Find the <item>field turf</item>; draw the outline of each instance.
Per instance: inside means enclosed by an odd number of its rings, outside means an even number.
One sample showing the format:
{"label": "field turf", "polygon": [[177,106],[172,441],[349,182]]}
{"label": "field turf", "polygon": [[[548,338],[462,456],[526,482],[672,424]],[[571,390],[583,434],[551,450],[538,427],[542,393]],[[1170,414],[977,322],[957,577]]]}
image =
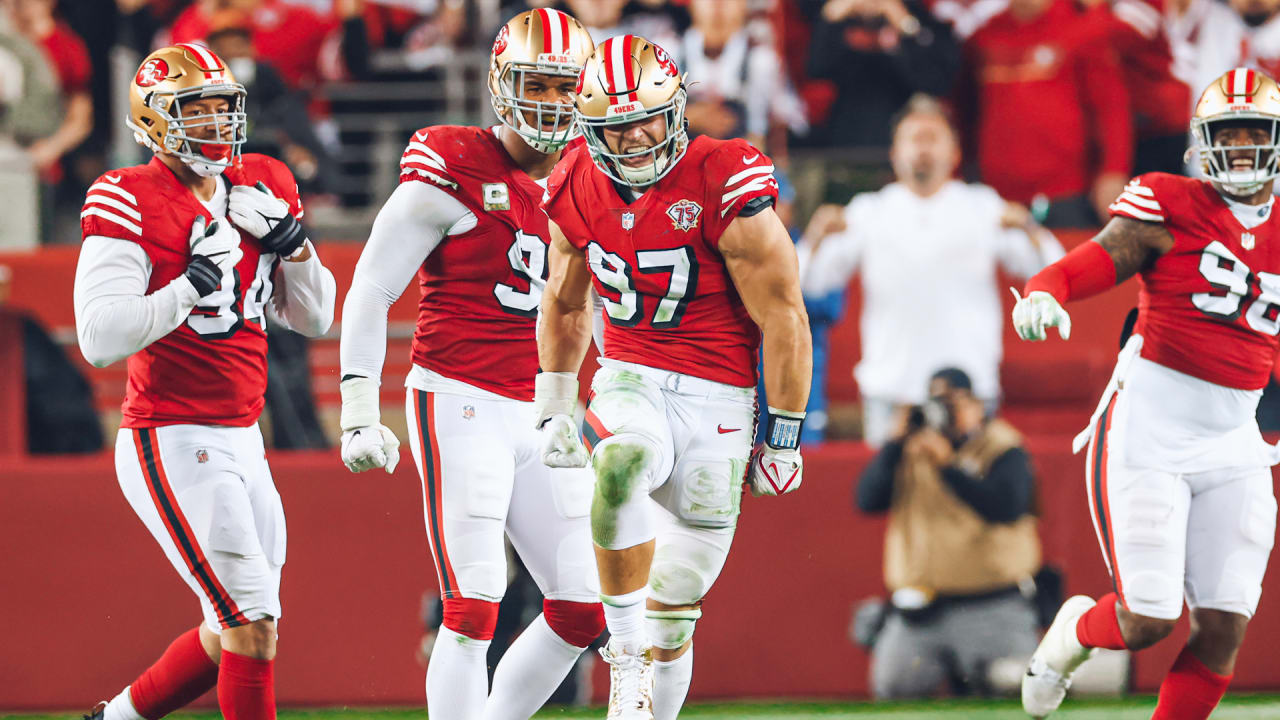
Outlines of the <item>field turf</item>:
{"label": "field turf", "polygon": [[[752,720],[835,720],[845,718],[859,720],[1027,720],[1017,702],[937,701],[929,703],[764,703],[692,704],[681,713],[681,720],[697,720],[705,718],[742,718]],[[1111,700],[1068,700],[1052,720],[1148,720],[1155,704],[1153,696]],[[427,720],[424,710],[335,709],[281,710],[278,720]],[[1273,695],[1238,695],[1227,699],[1212,716],[1213,720],[1259,720],[1280,718],[1280,697]],[[536,716],[537,720],[604,719],[604,708],[549,709]],[[0,720],[79,720],[80,714],[0,714]],[[183,720],[215,720],[221,716],[215,713],[200,712],[171,716]]]}

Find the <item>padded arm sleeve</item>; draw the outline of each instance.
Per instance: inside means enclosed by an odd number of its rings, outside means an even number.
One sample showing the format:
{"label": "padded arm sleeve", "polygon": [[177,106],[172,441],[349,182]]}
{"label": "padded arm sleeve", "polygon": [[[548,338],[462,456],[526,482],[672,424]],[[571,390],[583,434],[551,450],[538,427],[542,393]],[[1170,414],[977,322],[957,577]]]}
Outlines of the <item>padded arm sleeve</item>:
{"label": "padded arm sleeve", "polygon": [[475,227],[477,217],[448,192],[434,185],[418,182],[399,184],[375,219],[369,239],[356,266],[351,286],[343,305],[340,350],[341,376],[355,375],[377,379],[381,377],[386,351],[387,319],[389,308],[400,296],[420,266],[447,235],[463,233]]}
{"label": "padded arm sleeve", "polygon": [[74,303],[78,344],[85,359],[96,367],[105,367],[142,349],[171,332],[183,323],[200,298],[188,278],[182,275],[151,294],[146,293],[151,271],[151,263],[142,247],[130,241],[92,235],[84,240],[78,260],[74,288]]}
{"label": "padded arm sleeve", "polygon": [[1098,242],[1088,241],[1075,248],[1060,260],[1047,267],[1028,281],[1024,289],[1024,296],[1036,291],[1046,291],[1061,303],[1091,297],[1116,285],[1116,266],[1107,252]]}

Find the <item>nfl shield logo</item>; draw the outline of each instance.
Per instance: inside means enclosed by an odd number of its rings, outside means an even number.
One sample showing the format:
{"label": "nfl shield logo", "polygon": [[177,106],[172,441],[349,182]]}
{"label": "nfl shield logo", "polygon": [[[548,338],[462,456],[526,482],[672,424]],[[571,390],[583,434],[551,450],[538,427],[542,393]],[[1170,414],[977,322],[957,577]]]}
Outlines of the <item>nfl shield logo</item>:
{"label": "nfl shield logo", "polygon": [[631,230],[634,226],[635,214],[630,211],[624,211],[621,215],[621,227],[625,230]]}
{"label": "nfl shield logo", "polygon": [[203,464],[208,462],[209,457],[205,449],[201,448],[196,451],[195,456],[199,464]]}
{"label": "nfl shield logo", "polygon": [[1252,233],[1246,232],[1241,235],[1241,244],[1244,250],[1252,250],[1256,244],[1256,238]]}
{"label": "nfl shield logo", "polygon": [[474,418],[475,414],[475,410],[474,406],[470,405],[465,405],[462,410],[462,417],[468,420]]}

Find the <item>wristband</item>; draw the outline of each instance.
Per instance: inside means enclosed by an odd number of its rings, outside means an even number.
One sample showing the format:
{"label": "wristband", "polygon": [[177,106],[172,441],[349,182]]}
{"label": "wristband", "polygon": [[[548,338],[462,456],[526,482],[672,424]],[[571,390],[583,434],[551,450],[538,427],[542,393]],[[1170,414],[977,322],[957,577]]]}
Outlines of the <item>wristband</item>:
{"label": "wristband", "polygon": [[802,411],[798,412],[782,410],[769,406],[768,408],[769,416],[765,438],[766,444],[775,449],[798,449],[800,435],[806,413]]}
{"label": "wristband", "polygon": [[217,290],[222,280],[222,270],[214,261],[207,256],[201,255],[194,255],[184,274],[195,289],[198,297],[203,297]]}
{"label": "wristband", "polygon": [[340,422],[343,432],[363,427],[380,425],[380,401],[379,382],[371,378],[354,376],[340,382],[340,390],[342,402]]}

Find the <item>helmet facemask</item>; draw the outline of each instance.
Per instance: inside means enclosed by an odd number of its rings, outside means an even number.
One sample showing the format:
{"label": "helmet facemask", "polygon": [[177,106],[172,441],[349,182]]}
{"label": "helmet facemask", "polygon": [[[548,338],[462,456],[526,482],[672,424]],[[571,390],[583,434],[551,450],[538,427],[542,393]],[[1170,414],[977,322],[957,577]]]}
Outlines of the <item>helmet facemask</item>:
{"label": "helmet facemask", "polygon": [[[687,94],[682,87],[667,102],[650,109],[604,117],[587,117],[575,110],[575,120],[579,123],[590,154],[596,165],[614,181],[633,187],[643,187],[655,183],[669,172],[683,155],[688,146],[687,124],[684,117]],[[647,149],[628,153],[613,152],[605,137],[605,127],[647,120],[658,115],[664,115],[666,119],[666,136],[661,142]],[[650,163],[637,167],[628,166],[624,161],[640,157],[649,157]]]}
{"label": "helmet facemask", "polygon": [[[140,142],[154,151],[171,153],[203,178],[216,176],[238,161],[247,135],[247,116],[244,110],[246,91],[239,83],[220,83],[200,86],[177,91],[153,91],[146,98],[146,105],[166,124],[162,147],[156,143],[150,134],[154,129],[140,125],[130,118],[125,121]],[[183,117],[182,103],[203,98],[225,98],[231,107],[227,112],[198,114]],[[193,130],[210,127],[219,130],[230,127],[230,139],[223,138],[223,132],[216,132],[213,138],[195,137]],[[140,122],[147,123],[149,119],[144,115]]]}
{"label": "helmet facemask", "polygon": [[[1194,145],[1200,156],[1203,172],[1229,194],[1238,197],[1248,196],[1260,190],[1264,184],[1280,176],[1280,117],[1258,112],[1243,111],[1224,116],[1220,115],[1210,118],[1193,118],[1191,123]],[[1219,145],[1214,143],[1213,138],[1218,131],[1229,127],[1259,128],[1267,132],[1270,139],[1269,144],[1253,145]],[[1250,169],[1232,169],[1231,156],[1242,152],[1253,152],[1253,163]]]}
{"label": "helmet facemask", "polygon": [[[504,125],[515,132],[532,148],[543,154],[551,154],[563,148],[578,133],[573,121],[573,101],[565,103],[537,101],[525,98],[525,86],[528,75],[533,74],[577,79],[581,67],[570,63],[528,62],[508,62],[501,69],[490,95],[494,110]],[[528,122],[526,113],[531,113],[536,121],[532,125]]]}

